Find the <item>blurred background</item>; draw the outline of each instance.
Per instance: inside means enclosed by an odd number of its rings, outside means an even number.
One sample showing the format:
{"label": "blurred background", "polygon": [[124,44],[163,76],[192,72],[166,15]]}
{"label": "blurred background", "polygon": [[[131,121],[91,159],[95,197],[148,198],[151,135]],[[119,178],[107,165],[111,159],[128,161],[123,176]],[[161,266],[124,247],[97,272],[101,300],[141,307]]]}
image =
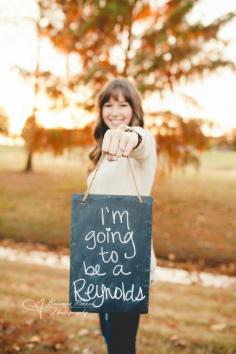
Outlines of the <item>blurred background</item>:
{"label": "blurred background", "polygon": [[[48,0],[0,0],[0,260],[1,284],[0,317],[0,353],[62,353],[105,354],[105,346],[99,333],[97,315],[71,314],[68,309],[68,264],[70,233],[70,205],[71,194],[85,191],[88,154],[94,146],[93,126],[96,115],[96,96],[107,80],[122,75],[132,80],[142,95],[146,128],[151,130],[157,141],[158,169],[152,193],[154,199],[153,236],[157,262],[157,280],[151,291],[149,314],[142,317],[138,341],[138,354],[206,353],[217,354],[236,354],[236,303],[235,286],[226,285],[236,277],[236,27],[236,2],[232,0]],[[202,284],[201,277],[205,272],[220,282],[214,287],[213,282]],[[196,275],[185,286],[179,274]],[[161,281],[158,274],[164,274]]]}

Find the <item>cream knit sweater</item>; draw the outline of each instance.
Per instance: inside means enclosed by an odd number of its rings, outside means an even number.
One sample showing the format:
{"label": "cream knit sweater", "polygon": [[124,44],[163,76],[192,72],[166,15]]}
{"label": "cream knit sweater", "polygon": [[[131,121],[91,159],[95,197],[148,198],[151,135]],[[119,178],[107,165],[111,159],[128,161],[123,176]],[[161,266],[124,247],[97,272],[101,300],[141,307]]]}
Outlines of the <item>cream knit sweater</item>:
{"label": "cream knit sweater", "polygon": [[[125,157],[121,157],[114,161],[108,161],[105,157],[103,160],[97,172],[96,177],[93,182],[89,193],[94,194],[132,195],[137,195],[134,182],[132,177],[127,158]],[[153,135],[147,130],[137,126],[131,128],[135,130],[143,137],[141,144],[129,154],[130,159],[136,179],[140,194],[144,196],[149,196],[151,192],[152,187],[157,166],[156,144]],[[154,273],[156,265],[156,260],[153,247],[153,240],[152,242],[151,250],[150,281],[151,284],[153,281]],[[93,176],[94,172],[93,170],[88,176],[87,180],[87,184],[89,184]]]}

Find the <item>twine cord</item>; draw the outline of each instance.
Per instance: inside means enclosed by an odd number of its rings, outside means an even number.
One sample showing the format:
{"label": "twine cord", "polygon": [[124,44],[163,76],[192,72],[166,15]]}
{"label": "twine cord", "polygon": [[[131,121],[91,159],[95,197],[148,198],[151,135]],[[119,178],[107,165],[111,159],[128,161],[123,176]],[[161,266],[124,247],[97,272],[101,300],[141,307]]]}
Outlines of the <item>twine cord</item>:
{"label": "twine cord", "polygon": [[[84,194],[82,201],[85,202],[88,197],[89,193],[90,190],[95,178],[99,168],[106,154],[103,151],[95,169],[94,174],[89,184],[87,189]],[[142,198],[139,191],[136,179],[131,162],[129,156],[127,156],[129,166],[131,173],[135,186],[138,198],[140,203],[143,203]]]}

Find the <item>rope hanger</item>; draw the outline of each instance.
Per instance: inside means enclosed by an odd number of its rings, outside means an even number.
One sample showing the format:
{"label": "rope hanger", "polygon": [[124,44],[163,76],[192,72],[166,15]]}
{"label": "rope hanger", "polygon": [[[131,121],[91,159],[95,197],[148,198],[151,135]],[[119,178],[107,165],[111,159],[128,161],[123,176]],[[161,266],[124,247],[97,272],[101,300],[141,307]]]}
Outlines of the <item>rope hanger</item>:
{"label": "rope hanger", "polygon": [[[99,160],[95,169],[94,174],[88,186],[87,190],[86,190],[83,198],[82,201],[85,202],[88,197],[89,193],[90,190],[95,178],[99,168],[106,154],[107,153],[102,152],[101,156]],[[133,169],[129,156],[127,156],[129,166],[131,173],[135,186],[138,198],[140,203],[143,203],[143,201],[139,191],[137,183]]]}

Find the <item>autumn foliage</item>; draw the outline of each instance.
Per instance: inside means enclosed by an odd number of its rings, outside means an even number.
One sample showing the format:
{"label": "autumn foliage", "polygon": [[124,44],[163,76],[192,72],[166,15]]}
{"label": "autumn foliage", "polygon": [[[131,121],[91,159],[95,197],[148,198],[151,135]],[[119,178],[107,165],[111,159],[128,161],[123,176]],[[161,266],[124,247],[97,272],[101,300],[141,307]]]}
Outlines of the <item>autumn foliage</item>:
{"label": "autumn foliage", "polygon": [[[44,92],[51,100],[52,104],[51,109],[58,108],[62,109],[70,107],[71,96],[78,96],[85,92],[84,99],[73,103],[77,107],[95,113],[95,103],[97,95],[101,88],[108,80],[118,76],[123,76],[133,80],[144,99],[155,92],[163,93],[167,90],[174,90],[178,84],[203,77],[221,68],[229,67],[235,71],[235,64],[226,57],[224,49],[227,44],[219,35],[220,29],[235,17],[235,13],[229,13],[216,19],[209,23],[202,23],[200,18],[190,22],[191,13],[201,0],[169,0],[162,2],[157,1],[129,0],[104,0],[94,1],[86,0],[82,1],[72,0],[38,0],[39,17],[36,23],[36,28],[39,42],[44,37],[48,38],[57,50],[63,53],[67,58],[66,75],[62,78],[49,71],[45,71],[41,68],[39,53],[35,73],[20,70],[24,77],[34,82],[35,90],[35,102],[40,91]],[[184,165],[189,161],[197,161],[196,151],[200,151],[207,147],[206,138],[203,136],[199,122],[186,122],[180,117],[175,121],[176,127],[170,125],[176,115],[166,114],[157,135],[159,151],[168,159],[169,170],[172,164],[176,166]],[[90,144],[91,140],[91,127],[87,127],[82,131],[74,129],[70,132],[65,129],[51,129],[47,131],[42,127],[38,127],[35,119],[27,122],[23,134],[29,148],[30,160],[34,151],[43,151],[43,149],[52,149],[56,154],[60,154],[65,147]],[[72,73],[69,60],[72,55],[77,61],[77,71],[73,69]],[[31,116],[37,117],[37,112],[40,108],[36,103]],[[26,169],[31,170],[31,162]],[[156,108],[156,117],[160,113]]]}
{"label": "autumn foliage", "polygon": [[69,149],[80,146],[86,147],[94,142],[92,134],[92,126],[88,125],[83,128],[79,129],[69,129],[59,128],[47,129],[39,125],[35,121],[35,117],[31,116],[33,117],[28,118],[22,133],[22,136],[25,140],[27,148],[33,153],[36,152],[52,151],[56,155],[61,155],[66,148]]}
{"label": "autumn foliage", "polygon": [[174,89],[175,85],[185,80],[198,78],[215,71],[216,69],[227,66],[235,69],[235,64],[225,56],[224,48],[227,43],[221,39],[218,34],[221,28],[234,18],[235,14],[229,13],[216,19],[210,23],[204,25],[199,18],[194,22],[189,21],[189,17],[200,1],[196,0],[168,0],[164,2],[135,0],[84,1],[70,0],[39,0],[42,19],[40,29],[40,34],[50,39],[57,49],[67,55],[74,54],[78,56],[78,66],[82,69],[69,80],[69,87],[74,88],[83,85],[91,89],[91,97],[84,102],[88,109],[93,107],[93,99],[104,83],[109,79],[119,75],[133,78],[138,88],[144,95],[168,89]]}

